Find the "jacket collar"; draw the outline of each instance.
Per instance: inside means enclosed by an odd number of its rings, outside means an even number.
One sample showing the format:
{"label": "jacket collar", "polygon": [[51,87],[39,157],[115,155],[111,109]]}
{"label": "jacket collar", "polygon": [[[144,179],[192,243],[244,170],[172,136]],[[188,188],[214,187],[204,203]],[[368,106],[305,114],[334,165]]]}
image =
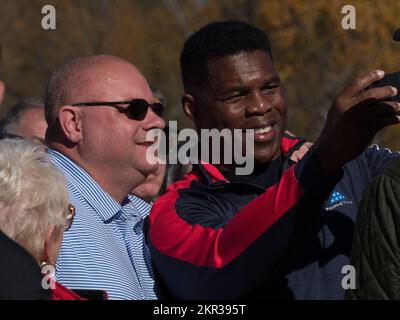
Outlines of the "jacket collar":
{"label": "jacket collar", "polygon": [[[202,161],[198,164],[193,164],[193,171],[199,173],[201,177],[205,179],[206,184],[209,186],[215,184],[222,185],[230,182],[226,179],[220,171],[215,165]],[[284,134],[281,141],[281,150],[285,157],[287,165],[289,165],[290,161],[290,157],[294,151],[298,150],[306,141],[302,138],[294,137]]]}

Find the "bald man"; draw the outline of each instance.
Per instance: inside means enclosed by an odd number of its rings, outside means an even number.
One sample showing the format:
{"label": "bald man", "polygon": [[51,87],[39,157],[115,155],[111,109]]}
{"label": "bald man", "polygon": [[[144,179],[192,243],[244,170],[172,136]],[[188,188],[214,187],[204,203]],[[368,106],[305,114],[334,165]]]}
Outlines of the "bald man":
{"label": "bald man", "polygon": [[162,105],[153,103],[152,93],[146,80],[139,70],[126,61],[116,57],[102,55],[78,58],[68,62],[53,74],[46,89],[45,112],[48,129],[46,133],[46,143],[49,147],[48,151],[56,165],[64,172],[68,182],[70,201],[76,208],[76,216],[72,228],[65,232],[59,258],[57,264],[57,280],[69,288],[78,289],[106,290],[110,299],[156,299],[153,273],[143,234],[143,227],[150,209],[147,203],[129,194],[131,190],[144,181],[148,175],[158,170],[158,164],[151,164],[146,161],[146,151],[156,141],[147,141],[146,133],[153,128],[161,129],[166,125],[161,117]]}

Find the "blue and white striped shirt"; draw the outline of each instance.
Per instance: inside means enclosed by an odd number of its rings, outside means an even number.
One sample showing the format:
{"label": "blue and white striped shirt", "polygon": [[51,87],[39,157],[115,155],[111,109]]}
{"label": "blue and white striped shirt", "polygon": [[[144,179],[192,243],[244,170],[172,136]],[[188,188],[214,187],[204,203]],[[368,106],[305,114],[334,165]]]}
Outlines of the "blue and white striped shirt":
{"label": "blue and white striped shirt", "polygon": [[153,274],[150,257],[145,241],[143,230],[144,219],[149,215],[150,205],[135,196],[129,196],[121,205],[102,189],[85,170],[65,156],[55,150],[49,149],[47,151],[55,164],[63,173],[66,178],[69,192],[70,203],[75,206],[76,212],[72,228],[65,232],[56,268],[56,279],[62,284],[71,289],[94,289],[107,291],[109,299],[128,300],[156,299]]}

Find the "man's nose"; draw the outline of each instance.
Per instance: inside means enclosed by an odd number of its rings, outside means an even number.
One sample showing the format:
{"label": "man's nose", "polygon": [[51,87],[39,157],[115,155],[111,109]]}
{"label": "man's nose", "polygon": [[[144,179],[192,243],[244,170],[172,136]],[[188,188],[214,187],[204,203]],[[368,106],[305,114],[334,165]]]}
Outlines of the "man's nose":
{"label": "man's nose", "polygon": [[267,96],[260,90],[257,90],[251,94],[247,102],[246,109],[246,115],[248,116],[252,116],[263,115],[268,112],[272,110],[273,107]]}
{"label": "man's nose", "polygon": [[149,109],[144,120],[143,121],[143,130],[147,131],[148,130],[155,128],[164,129],[165,125],[165,122],[163,118],[155,113],[150,107]]}

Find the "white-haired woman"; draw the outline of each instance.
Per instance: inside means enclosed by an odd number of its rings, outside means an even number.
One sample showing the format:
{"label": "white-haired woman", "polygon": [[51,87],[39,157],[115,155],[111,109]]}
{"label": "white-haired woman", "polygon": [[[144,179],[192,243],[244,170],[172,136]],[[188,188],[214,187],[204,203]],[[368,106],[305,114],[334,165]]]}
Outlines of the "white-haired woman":
{"label": "white-haired woman", "polygon": [[[74,211],[73,207],[69,204],[66,183],[64,178],[53,165],[45,153],[38,144],[25,140],[4,139],[0,141],[0,230],[5,234],[23,247],[31,254],[46,273],[51,271],[57,259],[64,231],[70,227],[73,221]],[[45,275],[42,282],[43,286],[52,291],[52,298],[58,300],[72,299],[71,300],[81,299],[78,295],[54,281],[49,275]],[[44,264],[49,267],[43,268]]]}

